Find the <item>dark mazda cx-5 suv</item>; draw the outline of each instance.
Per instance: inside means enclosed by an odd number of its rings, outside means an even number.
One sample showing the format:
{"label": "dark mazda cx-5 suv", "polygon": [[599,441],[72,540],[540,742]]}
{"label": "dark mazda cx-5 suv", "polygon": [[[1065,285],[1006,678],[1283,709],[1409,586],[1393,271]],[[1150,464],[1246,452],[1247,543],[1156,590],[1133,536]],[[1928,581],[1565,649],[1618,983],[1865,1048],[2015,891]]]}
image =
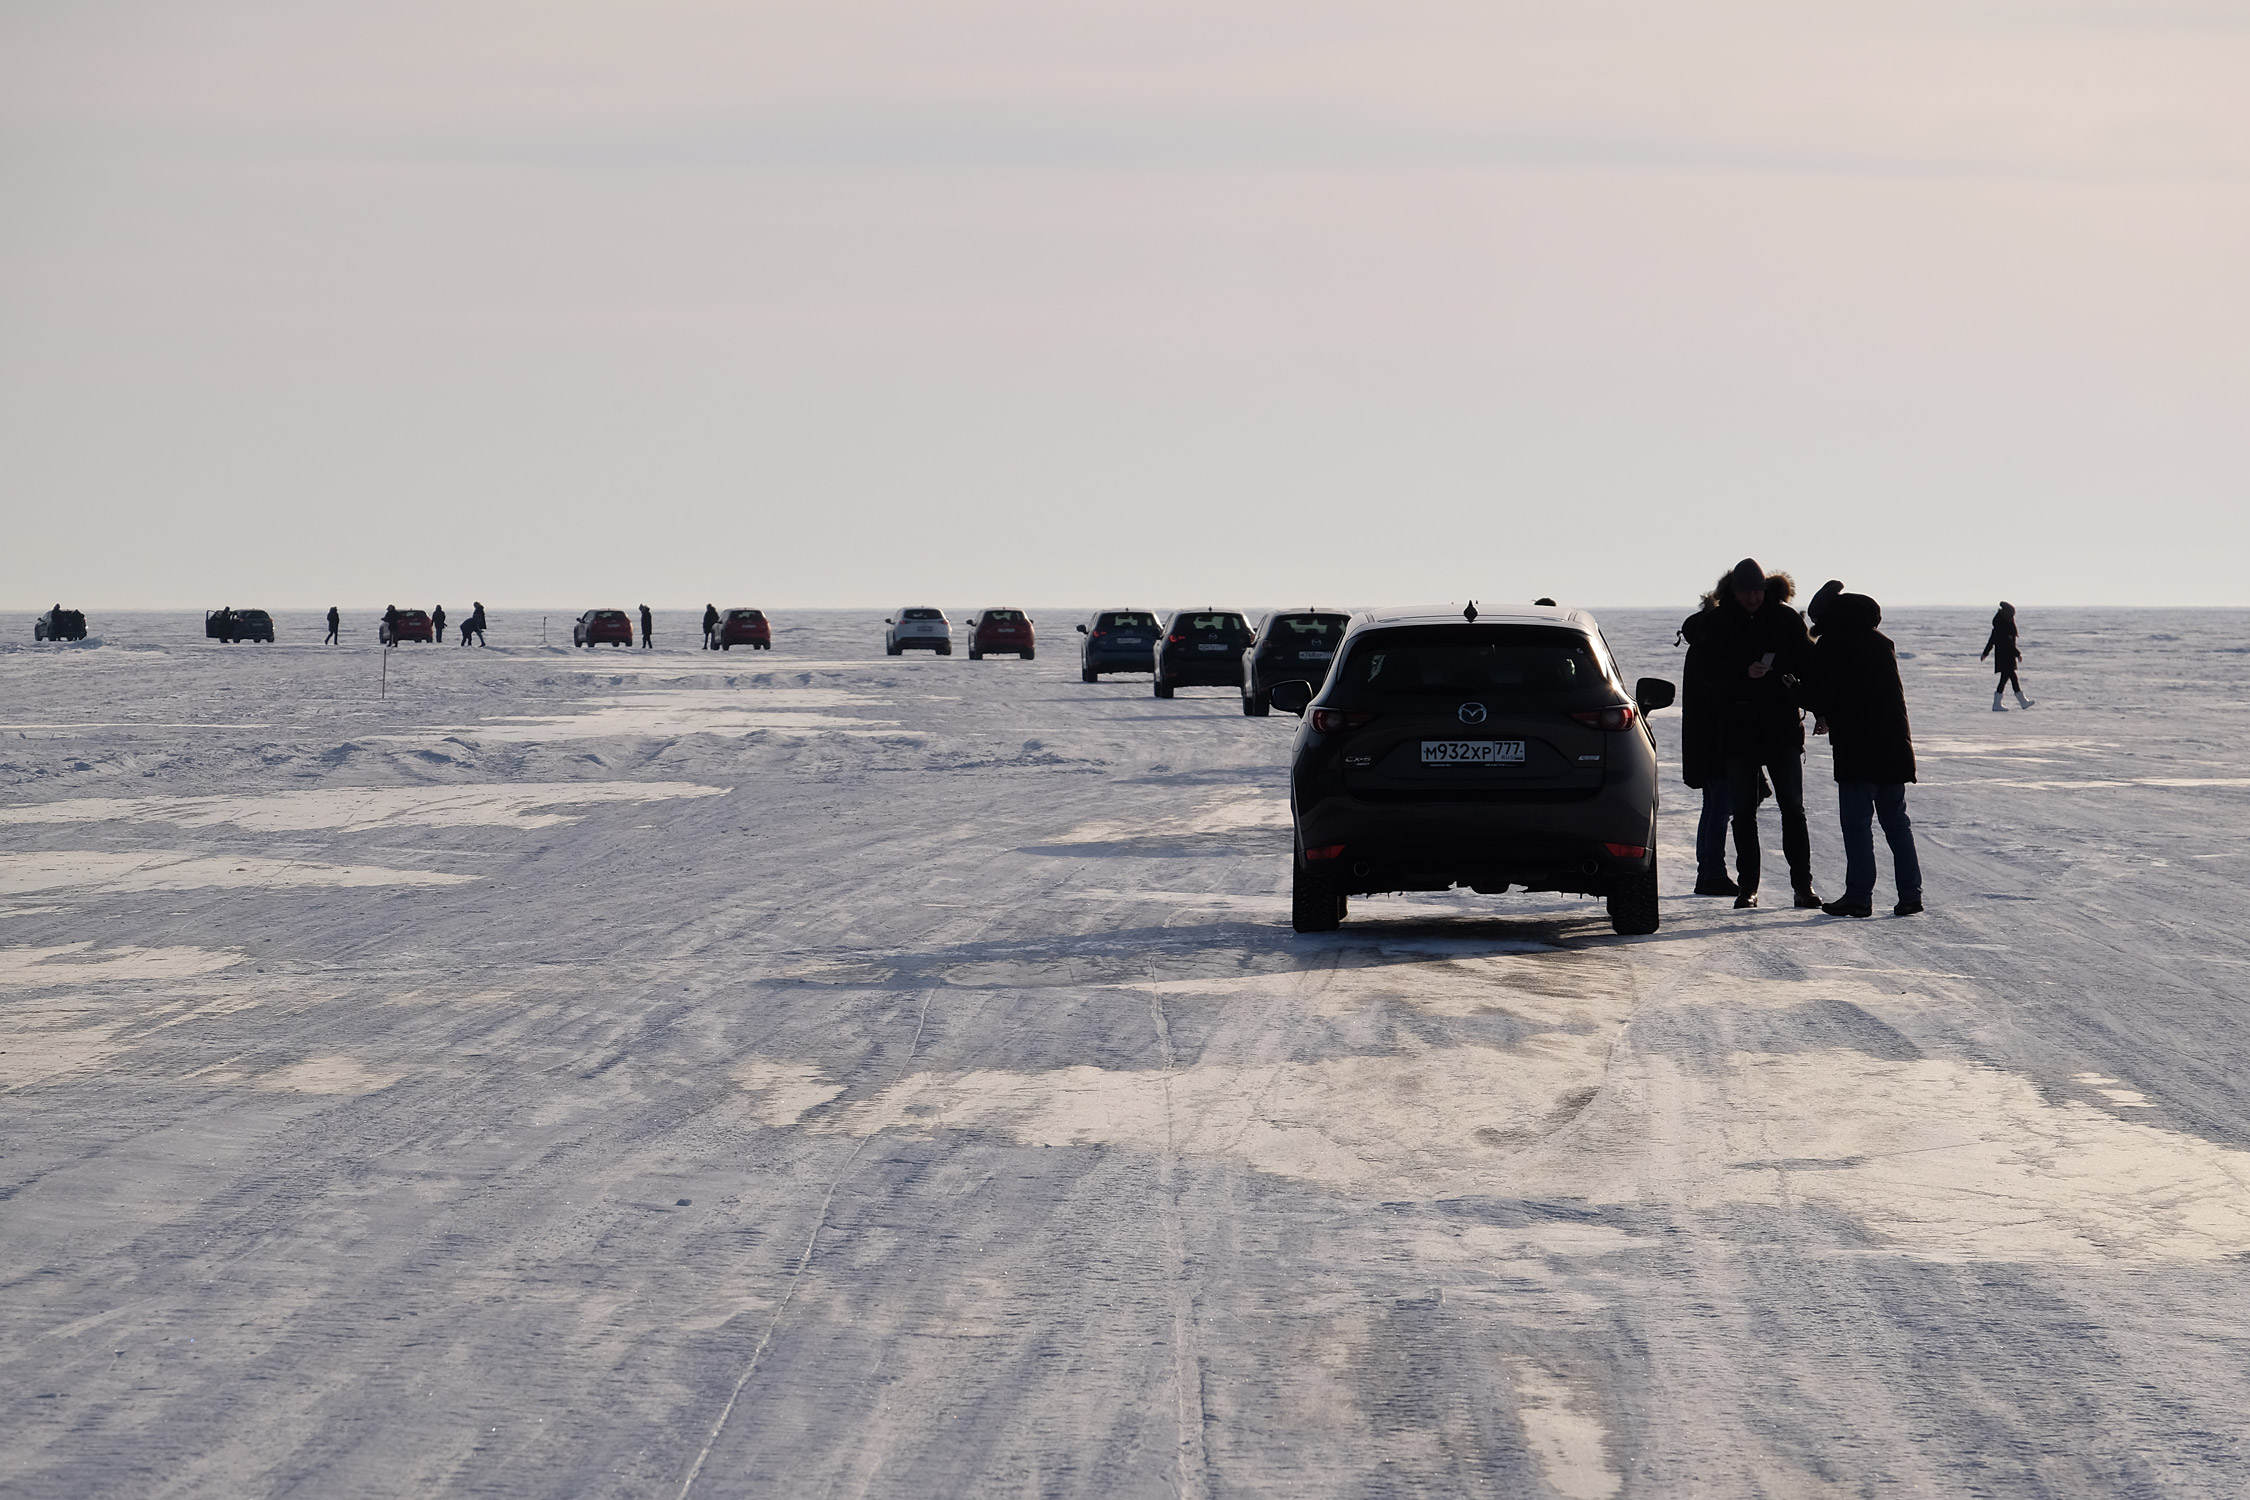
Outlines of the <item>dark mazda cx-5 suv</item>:
{"label": "dark mazda cx-5 suv", "polygon": [[1242,615],[1233,611],[1191,610],[1173,614],[1154,650],[1154,697],[1172,698],[1176,688],[1184,686],[1225,686],[1240,690],[1244,684],[1244,653],[1251,640],[1251,630]]}
{"label": "dark mazda cx-5 suv", "polygon": [[1258,627],[1247,662],[1243,692],[1243,712],[1249,716],[1267,716],[1270,712],[1270,691],[1277,682],[1292,680],[1304,681],[1316,692],[1325,680],[1339,642],[1351,621],[1347,612],[1311,609],[1270,612]]}
{"label": "dark mazda cx-5 suv", "polygon": [[1657,750],[1644,716],[1674,700],[1672,683],[1644,677],[1630,693],[1592,616],[1574,609],[1544,608],[1480,615],[1364,619],[1347,634],[1318,697],[1302,682],[1279,682],[1270,690],[1274,706],[1307,715],[1295,741],[1290,787],[1294,829],[1293,924],[1300,933],[1334,930],[1352,894],[1468,887],[1489,895],[1516,888],[1605,896],[1614,930],[1631,935],[1657,931]]}

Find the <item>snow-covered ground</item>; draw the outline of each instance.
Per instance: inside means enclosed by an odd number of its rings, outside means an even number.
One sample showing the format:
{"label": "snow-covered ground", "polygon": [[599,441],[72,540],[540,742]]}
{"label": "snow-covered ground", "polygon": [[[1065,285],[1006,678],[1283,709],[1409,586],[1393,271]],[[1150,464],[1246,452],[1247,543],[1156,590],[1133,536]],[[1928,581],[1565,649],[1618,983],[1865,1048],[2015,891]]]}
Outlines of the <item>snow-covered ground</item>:
{"label": "snow-covered ground", "polygon": [[[1931,911],[1859,922],[1689,898],[1693,798],[1667,776],[1664,931],[1616,939],[1597,902],[1549,897],[1368,898],[1333,936],[1289,932],[1283,767],[1294,719],[1245,720],[1224,691],[1154,701],[1143,679],[1080,684],[1068,611],[1045,610],[1039,661],[884,658],[876,612],[782,617],[773,653],[698,653],[692,615],[662,615],[656,653],[539,647],[531,614],[495,612],[492,649],[401,647],[382,686],[365,610],[340,651],[294,614],[274,647],[205,644],[196,615],[88,616],[100,645],[0,649],[0,1490],[18,1496],[519,1494],[523,1496],[2244,1495],[2250,1485],[2250,758],[2250,613],[2025,611],[2031,713],[1991,714],[1982,611],[1908,611],[1896,619],[1925,778],[1913,794]],[[1604,617],[1627,671],[1678,677],[1669,611]],[[1824,744],[1808,774],[1824,889],[1843,876]]]}

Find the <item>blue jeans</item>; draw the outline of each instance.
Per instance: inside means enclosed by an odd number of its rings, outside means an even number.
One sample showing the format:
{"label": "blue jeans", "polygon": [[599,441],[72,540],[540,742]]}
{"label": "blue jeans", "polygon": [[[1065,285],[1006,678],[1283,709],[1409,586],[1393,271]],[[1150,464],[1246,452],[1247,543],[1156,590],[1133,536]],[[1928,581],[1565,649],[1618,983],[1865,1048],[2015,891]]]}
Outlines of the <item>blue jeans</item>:
{"label": "blue jeans", "polygon": [[1846,889],[1842,900],[1857,905],[1870,905],[1877,874],[1870,816],[1879,820],[1892,854],[1895,883],[1900,900],[1919,900],[1922,894],[1921,874],[1905,801],[1905,783],[1838,782],[1838,793],[1842,837],[1847,857]]}
{"label": "blue jeans", "polygon": [[1723,777],[1713,777],[1701,788],[1702,804],[1696,839],[1697,881],[1698,885],[1731,883],[1726,855],[1726,843],[1732,805],[1728,785]]}

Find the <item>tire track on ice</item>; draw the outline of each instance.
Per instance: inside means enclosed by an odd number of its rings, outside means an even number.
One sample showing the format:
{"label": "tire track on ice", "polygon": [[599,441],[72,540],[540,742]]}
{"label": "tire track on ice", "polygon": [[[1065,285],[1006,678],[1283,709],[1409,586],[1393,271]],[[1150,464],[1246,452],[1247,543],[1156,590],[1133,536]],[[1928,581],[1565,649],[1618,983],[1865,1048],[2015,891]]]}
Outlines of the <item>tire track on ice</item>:
{"label": "tire track on ice", "polygon": [[[726,1401],[710,1433],[691,1466],[678,1492],[678,1500],[686,1500],[726,1427],[741,1396],[802,1282],[828,1219],[837,1192],[878,1132],[861,1138],[827,1186],[815,1223],[783,1294]],[[903,1081],[915,1061],[926,1026],[930,1005],[937,991],[935,986],[924,990],[916,1027],[907,1053],[892,1083]]]}

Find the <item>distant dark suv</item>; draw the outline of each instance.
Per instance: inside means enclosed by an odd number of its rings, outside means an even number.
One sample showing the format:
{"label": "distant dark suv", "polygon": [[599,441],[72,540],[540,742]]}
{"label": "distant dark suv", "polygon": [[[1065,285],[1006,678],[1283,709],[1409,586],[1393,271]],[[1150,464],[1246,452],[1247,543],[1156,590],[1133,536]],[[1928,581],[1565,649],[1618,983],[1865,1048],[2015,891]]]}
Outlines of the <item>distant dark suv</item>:
{"label": "distant dark suv", "polygon": [[1184,686],[1220,686],[1241,689],[1244,684],[1244,653],[1251,640],[1251,632],[1243,615],[1225,610],[1180,611],[1172,616],[1154,654],[1154,694],[1160,698],[1171,698],[1176,688]]}
{"label": "distant dark suv", "polygon": [[1096,682],[1106,672],[1151,672],[1154,666],[1154,650],[1163,630],[1153,613],[1130,610],[1107,610],[1096,613],[1090,620],[1075,627],[1086,638],[1081,647],[1081,681]]}
{"label": "distant dark suv", "polygon": [[1271,706],[1270,691],[1275,683],[1288,680],[1307,682],[1316,694],[1326,678],[1337,648],[1351,620],[1344,612],[1308,609],[1270,613],[1260,622],[1246,667],[1242,701],[1245,716],[1268,716]]}
{"label": "distant dark suv", "polygon": [[1644,677],[1630,694],[1594,619],[1580,610],[1537,609],[1484,617],[1409,616],[1364,621],[1344,637],[1334,669],[1317,697],[1294,681],[1275,684],[1274,706],[1308,713],[1295,743],[1290,782],[1294,829],[1293,924],[1300,933],[1334,930],[1352,894],[1468,887],[1489,895],[1517,888],[1605,896],[1614,930],[1636,935],[1657,931],[1657,755],[1645,715],[1673,702],[1673,684]]}
{"label": "distant dark suv", "polygon": [[273,642],[275,638],[274,624],[269,613],[261,609],[236,610],[224,608],[205,612],[205,637],[231,644],[241,641]]}
{"label": "distant dark suv", "polygon": [[87,633],[85,618],[81,611],[64,609],[58,605],[36,619],[34,625],[34,642],[86,639]]}
{"label": "distant dark suv", "polygon": [[992,654],[1014,654],[1027,661],[1035,659],[1034,622],[1019,609],[989,608],[971,613],[964,625],[967,655],[973,661]]}

